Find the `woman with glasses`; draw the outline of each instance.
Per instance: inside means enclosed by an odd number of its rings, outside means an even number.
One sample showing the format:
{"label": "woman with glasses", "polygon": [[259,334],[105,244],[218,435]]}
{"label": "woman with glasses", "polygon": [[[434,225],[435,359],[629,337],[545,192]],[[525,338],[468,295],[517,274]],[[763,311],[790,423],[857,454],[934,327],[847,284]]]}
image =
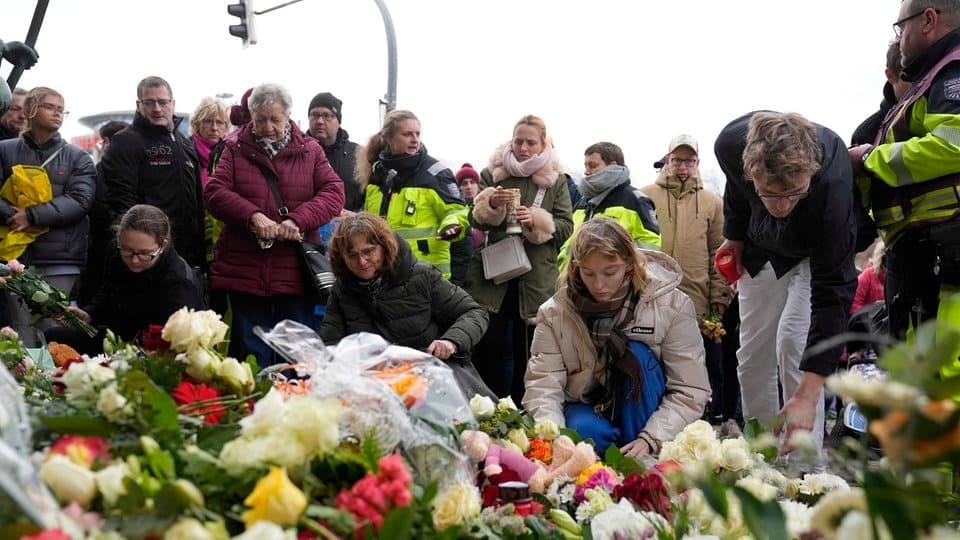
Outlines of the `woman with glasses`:
{"label": "woman with glasses", "polygon": [[[342,219],[329,242],[331,265],[337,281],[331,293],[321,330],[321,337],[326,344],[334,344],[349,334],[368,332],[380,335],[389,342],[425,351],[440,359],[474,370],[470,360],[471,351],[486,331],[489,319],[487,312],[462,289],[444,278],[434,266],[417,260],[409,246],[382,218],[365,212],[361,212]],[[474,387],[469,390],[468,398],[479,390],[492,396],[489,390]]]}
{"label": "woman with glasses", "polygon": [[303,270],[299,243],[303,238],[319,243],[318,228],[340,214],[344,203],[343,183],[331,167],[319,143],[304,134],[290,118],[292,98],[284,86],[268,83],[255,87],[247,101],[252,121],[240,127],[236,136],[227,138],[215,171],[204,188],[204,200],[207,210],[224,224],[216,245],[211,272],[211,288],[226,291],[232,310],[231,356],[243,359],[252,353],[262,367],[274,364],[274,353],[254,332],[254,327],[270,328],[287,318],[316,329],[315,300],[306,285],[312,282]]}
{"label": "woman with glasses", "polygon": [[[87,262],[88,251],[89,215],[94,203],[96,170],[92,158],[77,146],[68,143],[58,134],[66,114],[63,95],[52,89],[38,86],[28,92],[23,104],[29,125],[19,138],[0,142],[0,171],[3,181],[14,182],[11,176],[15,165],[33,166],[28,183],[34,185],[44,182],[36,177],[38,173],[46,176],[52,190],[52,198],[42,201],[34,196],[23,200],[0,198],[0,212],[5,228],[0,258],[8,260],[17,258],[36,269],[51,285],[66,291],[72,290]],[[38,346],[38,335],[29,323],[30,313],[15,301],[11,307],[12,326],[17,330],[28,347]],[[47,326],[50,321],[42,321],[39,326]],[[20,191],[19,187],[7,194]]]}
{"label": "woman with glasses", "polygon": [[200,164],[201,184],[206,185],[208,178],[208,173],[211,151],[232,129],[226,105],[222,102],[212,97],[204,97],[191,116],[190,123],[192,133],[191,138],[196,149]]}
{"label": "woman with glasses", "polygon": [[[105,278],[101,287],[88,306],[67,308],[83,320],[101,328],[109,328],[122,340],[133,341],[151,325],[163,325],[172,314],[183,307],[204,309],[202,286],[200,279],[176,251],[172,243],[170,221],[161,209],[148,205],[134,205],[122,216],[117,230],[115,251],[107,262]],[[45,332],[46,340],[70,344],[81,353],[96,354],[102,352],[103,331],[92,339],[76,329],[66,327],[54,327]]]}

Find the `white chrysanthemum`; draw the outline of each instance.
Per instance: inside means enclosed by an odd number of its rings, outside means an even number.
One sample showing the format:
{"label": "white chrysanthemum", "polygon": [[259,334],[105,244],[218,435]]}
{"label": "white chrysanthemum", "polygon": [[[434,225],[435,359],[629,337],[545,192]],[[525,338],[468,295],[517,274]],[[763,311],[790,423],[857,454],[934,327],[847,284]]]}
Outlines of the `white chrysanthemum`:
{"label": "white chrysanthemum", "polygon": [[810,518],[810,528],[827,538],[833,538],[836,533],[836,526],[848,512],[854,511],[867,512],[867,505],[864,493],[861,488],[852,488],[848,490],[836,490],[829,492],[822,497],[813,508]]}
{"label": "white chrysanthemum", "polygon": [[736,472],[750,469],[754,464],[754,455],[749,445],[745,439],[741,438],[724,439],[720,443],[720,455],[719,466],[725,469]]}
{"label": "white chrysanthemum", "polygon": [[800,502],[781,500],[779,503],[784,514],[786,527],[789,539],[797,539],[803,533],[809,529],[812,510],[810,507]]}
{"label": "white chrysanthemum", "polygon": [[776,498],[778,492],[777,488],[765,483],[757,477],[752,476],[748,476],[737,481],[736,485],[746,490],[759,500],[764,501],[772,500]]}
{"label": "white chrysanthemum", "polygon": [[817,474],[805,474],[803,478],[798,485],[798,489],[799,493],[807,495],[819,495],[836,490],[849,490],[850,486],[843,478],[833,474],[827,473],[821,473]]}
{"label": "white chrysanthemum", "polygon": [[548,487],[544,495],[553,507],[558,507],[573,500],[576,487],[576,485],[570,477],[562,475],[552,481]]}
{"label": "white chrysanthemum", "polygon": [[658,530],[668,531],[670,525],[663,517],[655,513],[636,511],[628,499],[623,499],[617,504],[612,504],[605,510],[595,515],[591,522],[591,529],[592,537],[597,540],[610,540],[622,538],[646,538],[656,534]]}
{"label": "white chrysanthemum", "polygon": [[578,506],[574,517],[580,522],[588,521],[608,508],[613,503],[612,499],[605,489],[599,488],[591,488],[584,491],[585,501]]}

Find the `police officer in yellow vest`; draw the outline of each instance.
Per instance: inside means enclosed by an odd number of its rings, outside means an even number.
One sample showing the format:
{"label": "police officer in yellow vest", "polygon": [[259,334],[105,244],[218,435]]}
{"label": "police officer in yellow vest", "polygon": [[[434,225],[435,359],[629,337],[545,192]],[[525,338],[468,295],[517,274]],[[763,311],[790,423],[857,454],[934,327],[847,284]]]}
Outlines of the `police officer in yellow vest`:
{"label": "police officer in yellow vest", "polygon": [[450,242],[463,238],[468,225],[468,208],[463,199],[452,172],[427,153],[420,140],[420,122],[411,111],[394,110],[387,115],[382,129],[372,137],[365,150],[365,159],[357,159],[367,170],[360,170],[361,183],[366,186],[364,208],[367,212],[383,217],[397,234],[408,242],[417,259],[433,264],[449,280],[451,273]]}
{"label": "police officer in yellow vest", "polygon": [[920,322],[936,317],[945,307],[939,300],[946,293],[956,291],[960,281],[960,111],[960,1],[904,0],[894,27],[900,43],[903,72],[900,78],[913,84],[887,114],[873,145],[860,145],[849,150],[860,189],[870,207],[881,237],[887,245],[885,292],[891,335],[904,340]]}

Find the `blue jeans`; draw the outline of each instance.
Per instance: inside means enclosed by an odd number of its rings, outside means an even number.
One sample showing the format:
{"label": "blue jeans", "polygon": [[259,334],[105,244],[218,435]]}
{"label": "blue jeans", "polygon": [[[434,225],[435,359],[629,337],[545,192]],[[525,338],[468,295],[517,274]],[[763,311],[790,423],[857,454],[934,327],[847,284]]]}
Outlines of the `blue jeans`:
{"label": "blue jeans", "polygon": [[289,296],[262,297],[230,291],[228,297],[233,312],[232,317],[231,340],[229,346],[229,354],[243,362],[248,355],[254,355],[261,368],[282,362],[281,358],[276,358],[273,350],[253,332],[254,327],[259,326],[265,330],[271,330],[275,324],[287,319],[296,321],[317,330],[317,319],[314,313],[314,303],[299,297]]}
{"label": "blue jeans", "polygon": [[575,431],[584,439],[592,439],[598,456],[602,457],[610,445],[622,446],[636,439],[637,435],[642,431],[651,415],[658,409],[666,388],[662,367],[652,351],[645,344],[631,341],[630,346],[640,366],[643,375],[642,388],[638,402],[629,397],[632,385],[629,381],[623,394],[616,396],[614,417],[612,422],[606,418],[597,415],[591,405],[583,403],[566,403],[564,409],[566,426]]}

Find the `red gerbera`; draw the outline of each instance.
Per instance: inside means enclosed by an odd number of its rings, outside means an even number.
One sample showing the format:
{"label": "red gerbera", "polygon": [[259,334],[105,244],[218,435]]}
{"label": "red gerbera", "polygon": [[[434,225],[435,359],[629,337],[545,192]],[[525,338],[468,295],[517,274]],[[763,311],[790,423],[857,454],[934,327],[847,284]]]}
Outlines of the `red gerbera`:
{"label": "red gerbera", "polygon": [[[198,402],[203,402],[213,400],[220,397],[219,392],[214,388],[205,384],[196,384],[185,380],[173,389],[172,396],[180,407]],[[210,424],[218,424],[221,418],[226,412],[225,408],[219,401],[208,405],[189,408],[188,414],[200,415],[204,418],[204,422]]]}

